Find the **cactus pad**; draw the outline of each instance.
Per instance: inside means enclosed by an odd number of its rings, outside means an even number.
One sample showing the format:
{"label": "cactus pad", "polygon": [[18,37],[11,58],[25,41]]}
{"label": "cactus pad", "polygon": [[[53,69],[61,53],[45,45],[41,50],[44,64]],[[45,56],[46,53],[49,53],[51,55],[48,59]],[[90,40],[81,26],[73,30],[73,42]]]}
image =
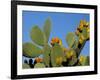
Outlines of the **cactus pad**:
{"label": "cactus pad", "polygon": [[67,34],[66,40],[69,47],[72,48],[75,42],[76,38],[75,39],[75,34],[70,32],[70,33]]}
{"label": "cactus pad", "polygon": [[42,63],[36,63],[34,67],[35,68],[45,68],[45,65]]}
{"label": "cactus pad", "polygon": [[42,52],[42,50],[38,47],[33,44],[28,42],[29,43],[24,43],[23,46],[23,55],[27,57],[32,58],[39,56]]}
{"label": "cactus pad", "polygon": [[46,42],[48,42],[51,30],[51,22],[49,18],[45,21],[45,23],[43,29],[44,32],[46,37]]}
{"label": "cactus pad", "polygon": [[37,44],[43,46],[45,42],[46,41],[45,36],[41,29],[37,26],[34,26],[31,31],[30,34],[32,41]]}
{"label": "cactus pad", "polygon": [[65,60],[63,60],[64,58],[64,54],[63,50],[59,44],[57,44],[52,48],[51,53],[51,60],[52,66],[56,67],[60,65],[61,67],[61,63]]}

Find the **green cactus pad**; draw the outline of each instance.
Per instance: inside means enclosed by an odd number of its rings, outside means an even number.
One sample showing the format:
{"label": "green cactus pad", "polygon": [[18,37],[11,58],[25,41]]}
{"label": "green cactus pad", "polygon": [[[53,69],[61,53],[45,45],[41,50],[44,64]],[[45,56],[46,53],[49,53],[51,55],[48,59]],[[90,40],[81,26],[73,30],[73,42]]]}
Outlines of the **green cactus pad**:
{"label": "green cactus pad", "polygon": [[44,57],[43,55],[43,60],[46,66],[49,67],[50,65],[49,66],[50,62],[50,55],[51,49],[49,45],[48,44],[44,46],[44,55],[43,53]]}
{"label": "green cactus pad", "polygon": [[53,67],[61,66],[62,64],[61,65],[62,61],[65,61],[63,60],[64,58],[64,53],[62,47],[60,45],[56,44],[51,50],[51,63]]}
{"label": "green cactus pad", "polygon": [[76,38],[74,33],[71,32],[67,34],[66,39],[67,43],[70,48],[72,48],[75,42]]}
{"label": "green cactus pad", "polygon": [[45,36],[41,29],[37,26],[34,26],[31,31],[30,34],[32,41],[37,44],[41,46],[43,46],[45,42]]}
{"label": "green cactus pad", "polygon": [[29,69],[31,67],[29,65],[24,63],[23,66],[22,64],[23,69]]}
{"label": "green cactus pad", "polygon": [[45,65],[42,63],[36,63],[34,67],[35,68],[45,68]]}
{"label": "green cactus pad", "polygon": [[51,30],[51,22],[49,18],[45,21],[45,23],[43,29],[46,36],[46,42],[48,42]]}
{"label": "green cactus pad", "polygon": [[23,55],[27,57],[32,58],[39,56],[42,52],[42,50],[40,48],[33,44],[28,42],[29,43],[24,43],[23,46]]}

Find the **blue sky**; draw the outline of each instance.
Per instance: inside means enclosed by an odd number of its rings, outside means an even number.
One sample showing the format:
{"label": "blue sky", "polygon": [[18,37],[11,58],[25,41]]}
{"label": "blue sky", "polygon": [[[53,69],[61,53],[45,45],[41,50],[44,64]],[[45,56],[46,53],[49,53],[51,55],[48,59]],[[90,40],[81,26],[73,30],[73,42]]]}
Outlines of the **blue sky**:
{"label": "blue sky", "polygon": [[[38,25],[42,30],[45,20],[48,18],[50,18],[52,24],[52,28],[49,40],[50,43],[50,41],[53,37],[57,37],[61,39],[64,46],[67,48],[68,46],[66,42],[66,38],[65,40],[67,33],[71,32],[75,32],[80,21],[81,20],[85,20],[89,22],[90,17],[89,14],[75,13],[64,13],[48,12],[43,12],[27,11],[23,11],[22,16],[23,21],[22,24],[23,28],[22,31],[23,29],[22,35],[23,33],[23,43],[26,42],[32,42],[30,36],[30,32],[31,28],[35,25]],[[89,51],[90,53],[89,48],[90,43],[89,41],[87,42],[86,43],[81,53],[85,55],[89,55]]]}

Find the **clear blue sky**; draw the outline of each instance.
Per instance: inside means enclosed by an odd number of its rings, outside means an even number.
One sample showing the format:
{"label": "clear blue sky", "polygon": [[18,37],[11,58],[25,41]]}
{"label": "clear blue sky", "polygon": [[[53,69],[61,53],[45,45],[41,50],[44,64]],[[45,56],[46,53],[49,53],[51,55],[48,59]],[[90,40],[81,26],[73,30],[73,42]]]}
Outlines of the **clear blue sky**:
{"label": "clear blue sky", "polygon": [[[30,32],[31,28],[35,25],[38,25],[42,30],[45,21],[49,16],[50,20],[51,18],[52,28],[49,40],[50,43],[51,38],[55,37],[59,37],[62,41],[63,45],[66,47],[68,47],[65,39],[67,34],[67,33],[71,32],[75,32],[76,29],[81,19],[82,21],[83,19],[89,22],[90,17],[89,14],[75,13],[63,13],[47,12],[43,12],[27,11],[23,11],[22,16],[23,21],[22,24],[23,28],[22,31],[23,29],[22,35],[23,33],[23,42],[32,42],[30,36]],[[90,47],[89,49],[90,42],[88,41],[85,46],[81,53],[85,55],[89,55],[89,53],[90,51],[89,52]]]}

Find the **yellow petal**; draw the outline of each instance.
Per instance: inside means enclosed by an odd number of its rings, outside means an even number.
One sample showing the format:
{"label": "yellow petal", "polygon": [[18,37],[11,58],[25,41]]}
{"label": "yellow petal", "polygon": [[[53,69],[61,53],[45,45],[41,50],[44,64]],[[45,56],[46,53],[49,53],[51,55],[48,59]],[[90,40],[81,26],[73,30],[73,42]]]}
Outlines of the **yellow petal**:
{"label": "yellow petal", "polygon": [[80,63],[84,61],[85,60],[84,56],[81,55],[79,61]]}

